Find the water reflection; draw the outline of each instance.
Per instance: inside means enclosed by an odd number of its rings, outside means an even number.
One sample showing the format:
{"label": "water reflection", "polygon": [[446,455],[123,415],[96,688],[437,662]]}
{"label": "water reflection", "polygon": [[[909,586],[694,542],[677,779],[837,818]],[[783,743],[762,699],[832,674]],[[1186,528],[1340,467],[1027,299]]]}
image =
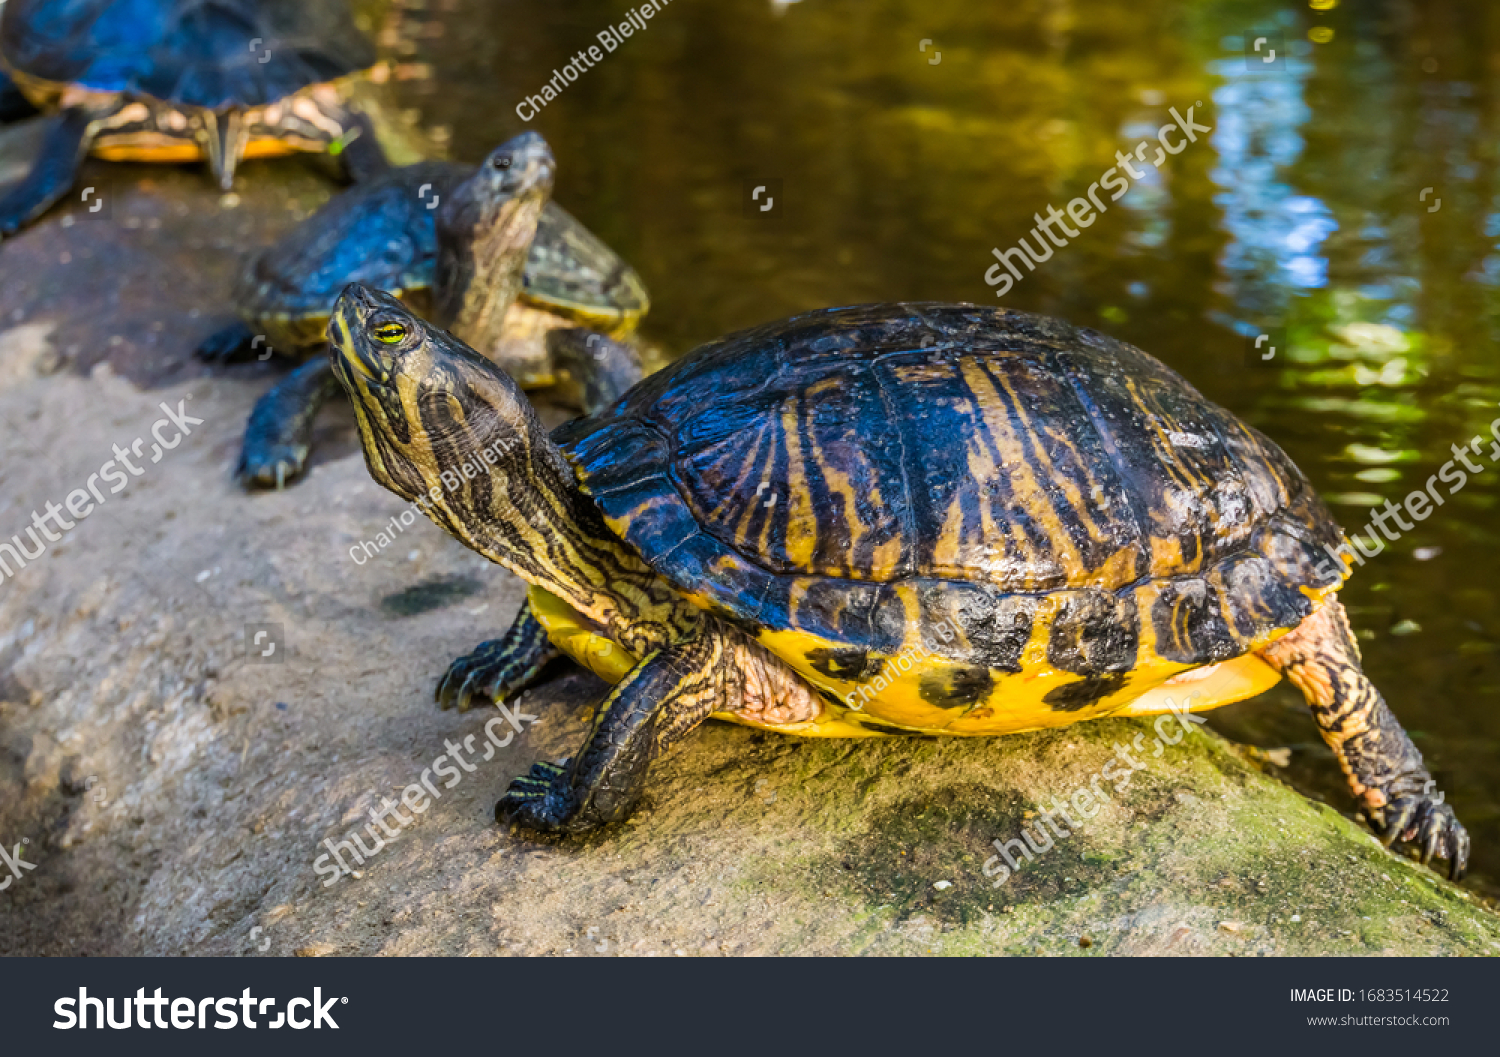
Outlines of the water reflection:
{"label": "water reflection", "polygon": [[[1212,94],[1219,120],[1211,141],[1219,157],[1211,176],[1219,188],[1212,198],[1221,211],[1220,225],[1232,236],[1220,257],[1221,291],[1238,312],[1248,314],[1255,323],[1264,318],[1283,318],[1296,291],[1325,286],[1328,275],[1328,260],[1318,252],[1327,236],[1338,227],[1328,207],[1316,198],[1296,191],[1286,178],[1306,144],[1300,130],[1313,114],[1304,99],[1305,85],[1312,72],[1311,63],[1294,55],[1277,72],[1264,73],[1241,59],[1223,59],[1210,64],[1223,82]],[[1243,45],[1238,37],[1225,42],[1239,50]]]}

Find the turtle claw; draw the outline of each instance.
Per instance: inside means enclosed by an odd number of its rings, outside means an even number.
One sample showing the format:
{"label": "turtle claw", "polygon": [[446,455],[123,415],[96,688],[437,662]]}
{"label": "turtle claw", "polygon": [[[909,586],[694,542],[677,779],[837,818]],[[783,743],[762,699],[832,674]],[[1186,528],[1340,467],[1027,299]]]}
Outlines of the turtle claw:
{"label": "turtle claw", "polygon": [[486,704],[505,702],[513,690],[505,685],[506,666],[505,662],[506,646],[505,639],[484,641],[470,653],[457,658],[449,667],[435,691],[435,698],[441,709],[446,710],[456,706],[460,713],[470,709],[475,698],[483,697]]}
{"label": "turtle claw", "polygon": [[1419,851],[1420,862],[1425,865],[1435,858],[1447,859],[1449,866],[1448,877],[1455,882],[1466,876],[1470,849],[1470,837],[1448,804],[1423,792],[1396,797],[1383,808],[1369,814],[1369,819],[1383,846],[1390,848],[1397,843],[1410,845]]}
{"label": "turtle claw", "polygon": [[452,662],[435,691],[435,699],[443,711],[455,707],[462,713],[478,705],[508,704],[536,680],[541,667],[547,663],[548,658],[543,658],[539,666],[536,658],[517,651],[514,643],[508,637],[483,642],[468,654],[461,656]]}
{"label": "turtle claw", "polygon": [[253,453],[248,449],[242,453],[236,472],[237,479],[247,487],[284,490],[288,481],[296,478],[303,472],[309,452],[306,446],[282,446],[278,445],[263,451]]}
{"label": "turtle claw", "polygon": [[568,821],[577,813],[576,800],[566,773],[568,761],[558,764],[542,761],[534,764],[528,774],[514,779],[495,807],[496,822],[501,824],[512,823],[543,832],[558,832],[566,829]]}

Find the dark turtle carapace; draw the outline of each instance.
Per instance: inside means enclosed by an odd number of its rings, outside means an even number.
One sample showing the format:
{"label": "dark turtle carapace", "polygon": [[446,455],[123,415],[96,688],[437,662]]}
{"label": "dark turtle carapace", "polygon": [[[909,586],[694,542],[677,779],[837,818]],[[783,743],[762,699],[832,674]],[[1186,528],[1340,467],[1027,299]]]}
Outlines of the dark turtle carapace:
{"label": "dark turtle carapace", "polygon": [[[340,0],[10,0],[0,15],[0,67],[27,102],[50,116],[40,152],[30,172],[0,198],[0,235],[17,231],[69,192],[82,159],[90,154],[109,160],[173,162],[208,160],[221,187],[228,191],[241,158],[340,149],[357,137],[364,141],[345,158],[372,171],[383,166],[366,118],[350,110],[340,83],[375,62],[373,48],[357,30]],[[14,116],[22,101],[11,92],[5,110]]]}

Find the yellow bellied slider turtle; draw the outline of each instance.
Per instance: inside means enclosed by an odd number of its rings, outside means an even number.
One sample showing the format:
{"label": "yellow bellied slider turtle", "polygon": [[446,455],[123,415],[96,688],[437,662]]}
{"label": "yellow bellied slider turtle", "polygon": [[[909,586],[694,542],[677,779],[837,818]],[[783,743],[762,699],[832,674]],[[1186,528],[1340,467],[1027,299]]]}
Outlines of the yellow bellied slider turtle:
{"label": "yellow bellied slider turtle", "polygon": [[[32,171],[0,199],[0,234],[10,234],[42,214],[71,189],[79,163],[90,153],[109,160],[180,162],[207,158],[222,189],[230,189],[239,159],[304,151],[325,152],[359,138],[361,145],[344,156],[356,176],[385,167],[367,119],[349,109],[339,82],[374,63],[373,48],[354,26],[341,0],[310,3],[303,0],[8,0],[0,17],[0,65],[31,104],[52,116]],[[12,96],[5,107],[14,114],[17,102]]]}
{"label": "yellow bellied slider turtle", "polygon": [[[562,328],[583,328],[617,340],[631,334],[650,304],[641,278],[598,238],[549,198],[555,165],[544,138],[530,131],[505,143],[481,166],[425,162],[389,171],[350,188],[245,264],[233,294],[243,321],[214,334],[199,347],[200,356],[223,360],[258,350],[301,356],[324,342],[332,306],[347,283],[359,281],[395,294],[496,361],[528,388],[553,383],[556,356],[548,351],[547,335]],[[280,486],[301,471],[309,454],[312,421],[336,386],[326,358],[319,355],[263,396],[249,422],[239,472],[248,483]],[[595,341],[592,345],[604,355],[597,364],[571,356],[572,372],[601,406],[641,377],[639,358],[628,344]],[[540,220],[531,220],[534,237],[522,242],[504,224],[499,202],[523,194],[541,194]],[[499,241],[519,247],[521,274],[513,275]],[[541,184],[521,187],[530,165]]]}
{"label": "yellow bellied slider turtle", "polygon": [[[565,767],[540,762],[497,804],[497,816],[545,831],[580,832],[621,818],[640,794],[649,762],[709,716],[800,735],[1005,734],[1099,718],[1204,710],[1260,693],[1286,675],[1303,693],[1363,812],[1386,843],[1408,841],[1464,874],[1470,838],[1434,788],[1420,755],[1365,674],[1338,592],[1347,574],[1342,534],[1315,491],[1282,451],[1144,352],[1095,332],[1024,313],[968,305],[892,304],[817,311],[711,342],[642,382],[606,409],[547,434],[510,378],[448,335],[423,325],[392,299],[354,285],[335,310],[336,372],[353,397],[369,470],[377,481],[408,500],[423,495],[428,515],[467,545],[528,581],[531,593],[508,635],[455,662],[438,691],[444,704],[513,696],[561,651],[615,684],[597,709],[586,743]],[[452,472],[483,455],[480,474]]]}

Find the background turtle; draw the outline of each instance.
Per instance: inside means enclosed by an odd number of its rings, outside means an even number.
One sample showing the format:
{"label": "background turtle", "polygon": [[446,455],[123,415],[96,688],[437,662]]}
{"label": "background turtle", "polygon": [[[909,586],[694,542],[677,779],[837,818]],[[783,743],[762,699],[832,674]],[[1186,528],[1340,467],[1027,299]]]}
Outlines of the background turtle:
{"label": "background turtle", "polygon": [[[822,310],[706,344],[638,385],[607,409],[547,434],[510,378],[448,335],[425,327],[391,299],[355,285],[339,302],[335,371],[352,396],[372,476],[407,500],[426,494],[429,515],[464,543],[529,582],[528,603],[507,636],[456,662],[438,691],[443,703],[516,694],[561,650],[612,682],[582,748],[565,767],[539,763],[497,804],[497,815],[548,831],[583,831],[621,818],[640,794],[649,761],[709,716],[802,735],[1005,734],[1105,716],[1200,711],[1263,692],[1285,674],[1302,691],[1364,814],[1387,843],[1402,838],[1464,873],[1469,837],[1435,788],[1418,752],[1367,677],[1337,593],[1347,573],[1341,532],[1305,478],[1279,449],[1143,352],[1094,332],[1023,313],[965,305],[901,304]],[[468,480],[448,472],[482,452],[501,453],[489,472]]]}
{"label": "background turtle", "polygon": [[[600,339],[580,339],[570,372],[585,390],[584,407],[600,406],[641,377],[640,359],[628,346],[601,338],[629,336],[650,305],[644,285],[635,271],[566,211],[548,199],[526,252],[518,291],[472,275],[479,259],[496,278],[509,273],[493,267],[495,235],[480,222],[471,202],[501,187],[477,180],[503,156],[544,152],[549,194],[553,160],[542,136],[530,131],[506,143],[482,167],[430,161],[388,171],[341,193],[279,241],[248,260],[235,286],[234,299],[244,321],[212,335],[198,350],[209,359],[228,359],[246,350],[302,355],[324,343],[332,305],[348,282],[361,282],[392,293],[485,352],[527,388],[553,384],[557,372],[545,338],[553,329],[585,327],[600,334]],[[301,471],[308,454],[312,421],[323,402],[337,387],[321,356],[279,383],[258,405],[247,434],[239,473],[249,483],[278,486]]]}
{"label": "background turtle", "polygon": [[[10,234],[45,211],[71,189],[80,162],[90,153],[109,160],[182,162],[207,158],[222,189],[229,190],[239,159],[304,151],[321,152],[359,140],[360,146],[345,153],[345,161],[356,175],[384,167],[367,119],[349,110],[338,81],[374,63],[374,50],[356,28],[340,0],[10,0],[0,15],[0,65],[33,106],[53,115],[31,172],[0,199],[0,233]],[[20,105],[13,95],[4,100],[7,114],[16,115]]]}

